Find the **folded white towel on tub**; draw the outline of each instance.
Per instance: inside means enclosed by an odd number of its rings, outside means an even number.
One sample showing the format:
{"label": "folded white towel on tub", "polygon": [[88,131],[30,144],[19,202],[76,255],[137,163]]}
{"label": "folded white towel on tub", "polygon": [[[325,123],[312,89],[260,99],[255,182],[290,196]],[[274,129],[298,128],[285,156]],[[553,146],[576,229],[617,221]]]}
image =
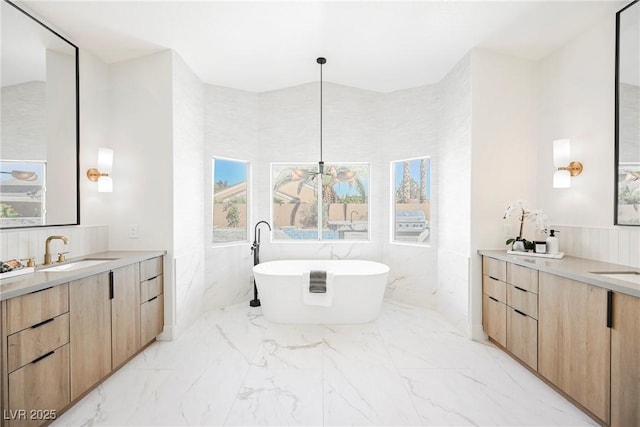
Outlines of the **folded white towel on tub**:
{"label": "folded white towel on tub", "polygon": [[334,276],[332,272],[326,272],[326,292],[322,293],[314,293],[310,292],[310,270],[302,273],[301,279],[302,299],[303,304],[308,305],[321,306],[328,307],[332,306],[334,292],[334,288],[333,284],[334,280]]}

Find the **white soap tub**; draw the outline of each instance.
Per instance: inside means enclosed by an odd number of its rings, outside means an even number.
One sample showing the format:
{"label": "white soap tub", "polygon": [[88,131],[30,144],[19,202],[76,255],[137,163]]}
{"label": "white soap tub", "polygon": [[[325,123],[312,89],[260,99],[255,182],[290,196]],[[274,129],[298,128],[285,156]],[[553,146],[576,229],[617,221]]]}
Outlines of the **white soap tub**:
{"label": "white soap tub", "polygon": [[[277,323],[318,324],[354,324],[371,322],[380,315],[389,269],[387,265],[371,261],[353,260],[280,260],[267,262],[254,266],[253,270],[264,316],[267,320]],[[322,270],[332,273],[333,298],[329,307],[303,304],[303,275],[312,270]]]}

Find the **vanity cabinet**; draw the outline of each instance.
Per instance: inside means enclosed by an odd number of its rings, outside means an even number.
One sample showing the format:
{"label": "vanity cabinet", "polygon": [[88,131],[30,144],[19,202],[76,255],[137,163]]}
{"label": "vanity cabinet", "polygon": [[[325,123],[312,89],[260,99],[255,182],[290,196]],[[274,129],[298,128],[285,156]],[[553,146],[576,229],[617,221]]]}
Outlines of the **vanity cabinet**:
{"label": "vanity cabinet", "polygon": [[112,356],[112,368],[115,369],[124,363],[139,350],[141,345],[140,334],[140,293],[138,288],[139,264],[138,263],[113,270],[111,274],[111,287],[110,291],[111,303]]}
{"label": "vanity cabinet", "polygon": [[76,399],[110,373],[112,366],[112,331],[110,286],[110,273],[106,272],[79,280],[70,282],[70,310],[71,316],[70,323],[71,345],[70,349],[71,363],[71,396],[72,400]]}
{"label": "vanity cabinet", "polygon": [[51,420],[129,360],[156,337],[163,330],[163,256],[116,267],[110,271],[91,275],[39,291],[29,293],[0,302],[0,329],[1,335],[0,368],[0,401],[2,408],[0,426],[7,427],[40,425]]}
{"label": "vanity cabinet", "polygon": [[144,345],[151,341],[162,332],[164,324],[163,273],[163,257],[157,257],[140,263],[140,329],[141,343]]}
{"label": "vanity cabinet", "polygon": [[640,298],[614,292],[612,303],[611,354],[611,419],[610,426],[615,427],[640,426]]}
{"label": "vanity cabinet", "polygon": [[608,301],[608,290],[547,273],[540,272],[540,310],[539,347],[539,373],[591,412],[605,423],[609,423],[609,401],[611,332],[607,325]]}
{"label": "vanity cabinet", "polygon": [[537,356],[538,280],[537,271],[532,274],[529,269],[499,260],[483,256],[483,329],[491,338],[533,369],[537,369]]}
{"label": "vanity cabinet", "polygon": [[31,293],[5,301],[2,305],[3,369],[3,409],[3,418],[8,426],[35,426],[54,418],[56,413],[71,402],[70,393],[69,370],[70,365],[69,344],[69,286],[66,284],[59,286]]}

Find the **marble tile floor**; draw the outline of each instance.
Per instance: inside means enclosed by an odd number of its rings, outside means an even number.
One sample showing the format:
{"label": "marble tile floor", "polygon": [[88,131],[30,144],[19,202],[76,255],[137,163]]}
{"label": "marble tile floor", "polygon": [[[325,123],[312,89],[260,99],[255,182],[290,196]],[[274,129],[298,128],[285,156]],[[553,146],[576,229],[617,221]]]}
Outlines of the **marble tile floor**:
{"label": "marble tile floor", "polygon": [[456,426],[473,425],[496,426],[580,426],[597,424],[561,396],[489,342],[474,342],[463,337],[436,312],[386,301],[378,321],[361,325],[277,325],[263,319],[260,308],[250,308],[246,303],[206,313],[175,341],[154,343],[54,422],[52,426],[253,426],[257,425],[332,426],[359,425],[390,426]]}

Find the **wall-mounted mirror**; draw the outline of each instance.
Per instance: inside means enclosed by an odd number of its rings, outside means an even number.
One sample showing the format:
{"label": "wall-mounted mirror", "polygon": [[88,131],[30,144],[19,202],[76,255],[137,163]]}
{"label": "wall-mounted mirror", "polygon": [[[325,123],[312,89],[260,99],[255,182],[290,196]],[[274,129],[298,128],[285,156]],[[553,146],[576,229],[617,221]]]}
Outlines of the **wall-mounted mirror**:
{"label": "wall-mounted mirror", "polygon": [[78,161],[79,157],[78,94],[78,48],[11,2],[4,0],[1,5],[1,65],[1,128],[0,151],[0,229],[13,228],[70,225],[79,224],[79,188]]}
{"label": "wall-mounted mirror", "polygon": [[640,226],[640,4],[636,0],[617,13],[616,18],[616,104],[615,159],[615,190],[614,223],[618,225],[631,225]]}

